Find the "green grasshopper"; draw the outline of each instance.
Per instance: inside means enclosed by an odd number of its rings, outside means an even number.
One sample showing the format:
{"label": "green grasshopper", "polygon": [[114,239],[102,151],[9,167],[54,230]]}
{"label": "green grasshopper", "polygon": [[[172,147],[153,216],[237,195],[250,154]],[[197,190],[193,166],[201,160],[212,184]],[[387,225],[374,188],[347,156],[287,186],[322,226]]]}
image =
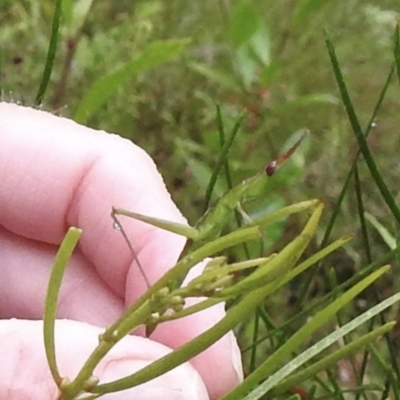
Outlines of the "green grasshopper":
{"label": "green grasshopper", "polygon": [[[260,194],[265,193],[265,188],[269,183],[269,177],[273,175],[278,167],[289,158],[297,149],[308,133],[308,129],[302,129],[300,137],[290,149],[271,162],[265,167],[263,172],[256,175],[244,181],[230,190],[215,203],[203,216],[194,227],[189,226],[165,220],[147,216],[124,209],[113,207],[111,214],[120,231],[124,232],[117,216],[120,215],[130,217],[152,225],[184,236],[190,239],[183,253],[196,249],[203,241],[211,241],[215,239],[220,235],[225,223],[232,212],[236,210],[242,215],[246,226],[264,225],[271,222],[314,206],[318,201],[312,200],[299,203],[289,206],[257,219],[251,220],[242,209],[241,204],[246,203],[260,196]],[[130,244],[129,246],[134,255],[133,247]],[[135,257],[138,264],[140,265],[139,260]]]}
{"label": "green grasshopper", "polygon": [[[248,202],[264,193],[266,188],[270,183],[270,178],[281,165],[294,153],[309,132],[303,129],[301,136],[290,149],[268,164],[262,172],[244,181],[230,190],[223,196],[208,210],[194,227],[181,224],[140,214],[124,209],[113,207],[111,214],[114,221],[114,225],[122,234],[148,287],[147,292],[143,294],[141,298],[125,312],[128,319],[141,307],[147,305],[152,312],[151,318],[145,322],[147,334],[153,331],[163,318],[173,318],[169,315],[164,315],[167,309],[175,310],[171,300],[179,298],[179,307],[185,302],[185,297],[197,297],[192,293],[202,293],[207,296],[215,294],[216,298],[210,298],[199,304],[184,310],[185,315],[195,312],[219,301],[217,297],[219,292],[224,296],[230,297],[235,294],[236,286],[229,288],[233,281],[232,266],[222,261],[221,268],[217,268],[214,280],[211,272],[203,273],[199,287],[192,282],[192,286],[182,287],[182,284],[190,269],[199,262],[220,252],[229,247],[262,237],[262,227],[272,222],[302,211],[312,208],[316,209],[308,222],[307,227],[299,237],[272,260],[271,264],[265,265],[266,260],[250,260],[260,271],[255,280],[245,280],[240,288],[256,288],[268,278],[274,279],[279,276],[296,261],[304,249],[308,242],[322,211],[321,202],[317,200],[305,201],[291,205],[255,219],[251,220],[241,208],[241,204]],[[150,284],[138,257],[118,218],[120,215],[130,217],[168,231],[182,235],[189,239],[176,265],[156,282]],[[244,217],[244,225],[233,232],[221,236],[222,230],[231,213],[236,210]]]}

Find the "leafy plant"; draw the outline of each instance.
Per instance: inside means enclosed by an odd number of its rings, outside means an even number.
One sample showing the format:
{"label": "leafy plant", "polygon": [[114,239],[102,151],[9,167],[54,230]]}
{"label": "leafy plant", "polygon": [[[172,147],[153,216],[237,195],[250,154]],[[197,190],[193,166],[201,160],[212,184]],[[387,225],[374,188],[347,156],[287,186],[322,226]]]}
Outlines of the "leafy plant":
{"label": "leafy plant", "polygon": [[[195,245],[167,275],[169,281],[164,277],[104,333],[99,346],[73,382],[67,382],[58,372],[54,346],[54,321],[63,271],[80,234],[75,228],[68,233],[55,262],[47,297],[44,327],[47,356],[54,379],[67,399],[77,397],[84,386],[96,396],[143,382],[191,357],[237,324],[243,348],[248,379],[225,398],[288,398],[288,391],[313,399],[322,396],[343,399],[347,391],[359,398],[393,397],[400,400],[398,354],[393,337],[388,334],[396,317],[382,311],[398,300],[398,294],[381,301],[382,276],[388,262],[399,259],[398,232],[398,162],[389,156],[396,146],[398,91],[400,80],[400,34],[395,19],[399,4],[387,0],[375,6],[359,1],[337,3],[317,0],[266,3],[243,0],[231,3],[149,1],[107,6],[104,2],[60,0],[37,3],[3,2],[1,65],[1,97],[58,110],[67,104],[63,112],[79,121],[132,137],[156,158],[176,199],[193,220],[211,207],[214,197],[231,201],[236,182],[242,182],[285,142],[287,133],[302,125],[312,126],[313,136],[307,157],[298,155],[301,162],[285,166],[270,183],[271,190],[249,213],[256,223],[238,228],[245,212],[232,206],[210,221],[225,229]],[[166,320],[181,317],[226,299],[234,305],[220,324],[152,366],[122,380],[105,385],[90,380],[90,374],[98,360],[135,325],[146,324],[149,332]],[[303,217],[298,215],[293,225],[268,225],[264,246],[279,254],[269,259],[256,243],[262,238],[258,226],[309,207],[315,210],[304,231],[293,238]],[[180,284],[191,265],[182,263],[190,254],[198,260],[213,253],[228,252],[230,261],[218,257],[197,280],[182,288]],[[356,383],[347,389],[332,369],[339,359],[349,360]],[[172,297],[194,296],[194,291],[209,298],[191,309],[180,309],[182,303],[172,304]],[[321,37],[322,25],[335,34],[335,47],[329,34],[324,34],[335,81],[329,81],[330,69]],[[305,199],[323,196],[331,216],[327,224],[319,221],[322,205]],[[349,226],[357,238],[350,243],[347,236],[330,244],[330,236],[341,235]],[[342,280],[341,269],[350,259],[352,277]],[[364,301],[375,305],[359,316],[358,305]],[[395,291],[399,290],[396,274],[387,273]],[[341,339],[343,343],[326,355],[322,351]],[[395,25],[393,44],[388,39],[389,25]],[[349,130],[355,135],[357,145],[350,146]],[[370,233],[367,221],[371,221],[379,240]],[[233,272],[246,272],[238,281],[233,281]],[[215,103],[219,103],[216,128],[214,115]],[[247,248],[240,252],[237,245],[246,242]],[[254,318],[245,322],[245,316],[254,311]],[[381,334],[385,340],[371,344]],[[165,313],[166,306],[174,309],[172,314]],[[336,317],[336,327],[328,322]],[[293,296],[294,307],[287,299]],[[285,310],[275,314],[271,309]]]}

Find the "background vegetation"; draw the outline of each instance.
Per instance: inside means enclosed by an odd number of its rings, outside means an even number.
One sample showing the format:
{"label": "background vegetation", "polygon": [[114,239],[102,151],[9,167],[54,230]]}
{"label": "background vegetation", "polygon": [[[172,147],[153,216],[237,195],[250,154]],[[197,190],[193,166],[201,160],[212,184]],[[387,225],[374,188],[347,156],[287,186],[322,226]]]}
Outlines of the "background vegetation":
{"label": "background vegetation", "polygon": [[[220,105],[227,133],[244,110],[246,117],[229,155],[232,178],[235,184],[259,171],[296,137],[292,134],[305,126],[311,130],[311,135],[294,156],[277,174],[268,196],[250,211],[257,212],[315,197],[324,199],[327,205],[325,220],[311,253],[318,248],[358,147],[347,113],[348,108],[341,99],[324,39],[323,29],[329,30],[361,127],[366,128],[393,63],[393,34],[400,11],[400,3],[394,0],[368,1],[298,0],[266,1],[246,0],[140,1],[70,0],[63,3],[63,15],[51,80],[43,102],[43,108],[75,119],[92,127],[121,134],[146,149],[155,160],[175,201],[193,224],[204,211],[204,195],[221,148],[218,134],[215,104]],[[300,310],[331,290],[332,286],[349,278],[396,246],[398,224],[386,206],[361,158],[358,171],[361,192],[357,192],[352,181],[333,229],[332,239],[353,232],[356,239],[327,259],[315,274],[304,277],[271,300],[265,307],[273,321],[269,328],[280,326],[293,317],[297,318],[259,351],[257,358],[265,358],[272,347],[279,345],[306,317]],[[54,1],[27,1],[3,0],[0,5],[1,41],[1,93],[3,100],[35,106],[48,50],[54,11]],[[399,80],[394,74],[370,133],[369,146],[387,186],[398,203],[400,197],[398,150],[400,143],[398,113],[400,109]],[[353,360],[354,370],[344,362],[337,369],[317,378],[319,395],[342,400],[344,394],[334,384],[352,389],[358,387],[361,369],[361,357]],[[367,292],[341,317],[347,319],[384,297],[399,290],[398,265],[394,261],[392,275],[380,280],[373,289]],[[304,220],[299,216],[269,230],[264,244],[267,253],[294,237]],[[364,381],[384,385],[386,378],[385,368],[372,357]],[[380,229],[369,223],[362,232],[357,193],[362,193],[363,209],[383,224]],[[242,326],[239,333],[244,347],[252,340],[254,321]],[[398,355],[396,333],[391,338],[391,367],[395,372]],[[216,198],[227,189],[223,176],[213,191]],[[251,370],[258,360],[248,356],[245,370]],[[366,398],[381,398],[383,389],[368,394]],[[389,351],[385,347],[380,354],[385,359]],[[338,372],[347,372],[350,377],[347,381]],[[240,250],[230,256],[241,257]]]}

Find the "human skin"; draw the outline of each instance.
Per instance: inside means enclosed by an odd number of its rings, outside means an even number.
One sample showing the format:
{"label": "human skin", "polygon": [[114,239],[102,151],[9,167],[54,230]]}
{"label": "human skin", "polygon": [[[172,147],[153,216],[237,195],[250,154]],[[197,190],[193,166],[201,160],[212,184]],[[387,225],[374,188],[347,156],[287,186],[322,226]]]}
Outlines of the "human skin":
{"label": "human skin", "polygon": [[[48,278],[56,252],[68,228],[75,225],[84,231],[65,275],[60,294],[56,328],[57,357],[62,375],[73,378],[96,344],[99,333],[118,318],[123,311],[146,290],[146,284],[121,234],[113,228],[110,212],[113,205],[143,214],[182,223],[186,221],[172,201],[152,159],[141,149],[129,141],[108,133],[91,129],[42,111],[7,103],[0,103],[0,252],[2,259],[0,274],[0,399],[56,399],[57,389],[51,378],[44,354],[41,319]],[[241,381],[242,373],[239,352],[233,334],[229,333],[207,350],[169,374],[131,390],[104,396],[105,399],[217,399]],[[127,375],[192,339],[218,322],[224,315],[223,305],[219,305],[187,318],[164,324],[148,339],[132,335],[122,340],[115,351],[109,354],[96,373],[102,382],[113,380]],[[133,244],[150,282],[155,282],[176,262],[185,243],[183,237],[128,218],[123,218],[123,226]]]}

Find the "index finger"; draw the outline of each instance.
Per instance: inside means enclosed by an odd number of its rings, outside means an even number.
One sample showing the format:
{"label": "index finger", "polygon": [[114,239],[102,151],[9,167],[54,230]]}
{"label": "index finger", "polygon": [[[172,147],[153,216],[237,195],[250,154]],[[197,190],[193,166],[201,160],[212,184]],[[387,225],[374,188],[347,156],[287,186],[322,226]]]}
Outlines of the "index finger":
{"label": "index finger", "polygon": [[[184,218],[171,200],[162,179],[150,157],[141,149],[129,141],[102,131],[97,131],[77,124],[73,121],[55,116],[49,113],[6,103],[0,103],[0,181],[0,224],[11,231],[25,237],[52,244],[59,244],[69,226],[77,226],[84,231],[79,245],[83,254],[91,261],[104,281],[118,294],[125,298],[126,281],[132,262],[132,255],[120,234],[113,229],[110,214],[112,205],[133,210],[140,213],[177,222],[186,223]],[[137,221],[125,219],[124,226],[145,268],[148,279],[153,282],[175,263],[185,243],[185,238]],[[141,278],[135,273],[135,280]]]}

